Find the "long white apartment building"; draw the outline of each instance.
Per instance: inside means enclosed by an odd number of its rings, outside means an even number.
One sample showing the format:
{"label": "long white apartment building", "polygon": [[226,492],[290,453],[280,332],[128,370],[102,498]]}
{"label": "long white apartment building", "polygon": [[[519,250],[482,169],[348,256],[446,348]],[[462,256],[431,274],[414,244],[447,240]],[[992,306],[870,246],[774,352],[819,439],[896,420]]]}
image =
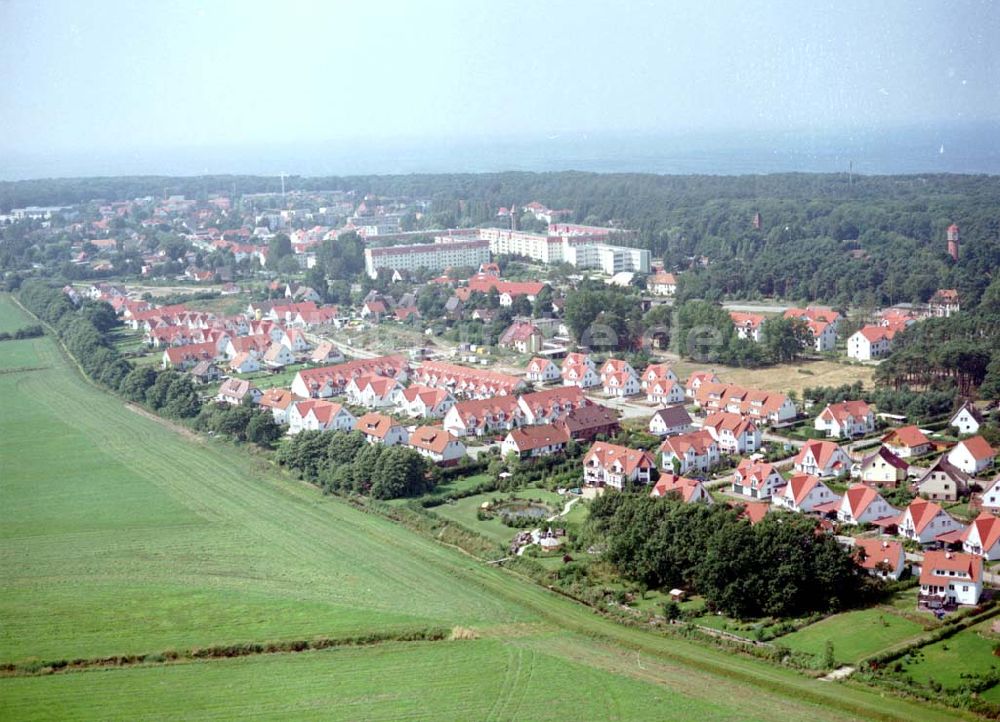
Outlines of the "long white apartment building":
{"label": "long white apartment building", "polygon": [[455,267],[467,267],[476,268],[490,260],[490,243],[486,240],[479,240],[446,238],[444,242],[425,244],[404,245],[364,249],[366,272],[371,278],[376,278],[380,269],[385,268],[402,271],[416,271],[420,269],[439,271]]}
{"label": "long white apartment building", "polygon": [[[581,269],[596,268],[609,275],[625,271],[650,273],[650,254],[648,250],[614,245],[598,240],[610,237],[615,229],[602,229],[608,232],[600,235],[566,231],[556,234],[545,234],[497,228],[470,229],[462,238],[488,241],[490,250],[494,255],[519,255],[547,264],[554,264],[564,262]],[[454,242],[455,236],[437,237],[436,242]]]}

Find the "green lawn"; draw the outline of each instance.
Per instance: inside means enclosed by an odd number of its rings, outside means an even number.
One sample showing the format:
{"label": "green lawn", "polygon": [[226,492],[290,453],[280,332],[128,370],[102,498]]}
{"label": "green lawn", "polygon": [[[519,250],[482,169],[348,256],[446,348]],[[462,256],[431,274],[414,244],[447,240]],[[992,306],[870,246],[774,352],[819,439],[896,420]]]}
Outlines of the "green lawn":
{"label": "green lawn", "polygon": [[[477,520],[477,512],[483,503],[495,499],[504,499],[509,497],[509,493],[495,492],[486,493],[463,498],[451,503],[446,503],[432,508],[431,511],[446,519],[456,522],[503,545],[509,544],[519,530],[504,525],[498,516],[485,520]],[[562,510],[566,500],[562,496],[550,491],[532,488],[514,492],[518,498],[540,499],[551,506],[557,512]]]}
{"label": "green lawn", "polygon": [[10,300],[8,296],[4,295],[0,297],[0,332],[5,332],[12,333],[17,330],[26,326],[32,325],[36,325],[37,321],[28,317]]}
{"label": "green lawn", "polygon": [[[454,477],[436,487],[430,492],[418,498],[420,499],[432,499],[454,493],[466,491],[475,488],[491,479],[490,475],[482,473]],[[396,504],[405,504],[413,499],[398,499],[390,502]]]}
{"label": "green lawn", "polygon": [[976,672],[981,673],[1000,668],[1000,658],[993,655],[993,649],[998,639],[985,637],[982,633],[988,633],[993,619],[962,631],[947,639],[936,642],[921,649],[915,661],[904,664],[905,671],[917,681],[923,683],[933,679],[947,688],[953,688],[963,684],[961,674]]}
{"label": "green lawn", "polygon": [[[573,715],[582,719],[845,720],[954,720],[963,713],[895,699],[852,685],[832,685],[717,649],[616,624],[556,594],[277,473],[272,464],[242,449],[190,436],[130,410],[119,400],[82,381],[49,337],[30,341],[40,371],[0,373],[0,662],[144,653],[209,645],[457,626],[474,628],[479,641],[416,643],[26,677],[0,678],[0,719],[180,719],[252,717],[370,719],[549,719]],[[23,357],[0,345],[0,369],[23,368]]]}
{"label": "green lawn", "polygon": [[780,638],[779,642],[792,649],[823,656],[827,640],[833,642],[834,656],[838,663],[852,663],[892,645],[920,635],[925,631],[919,624],[884,609],[875,608],[834,615]]}
{"label": "green lawn", "polygon": [[48,342],[41,337],[31,339],[13,340],[0,342],[0,370],[21,369],[33,369],[43,365],[37,349]]}

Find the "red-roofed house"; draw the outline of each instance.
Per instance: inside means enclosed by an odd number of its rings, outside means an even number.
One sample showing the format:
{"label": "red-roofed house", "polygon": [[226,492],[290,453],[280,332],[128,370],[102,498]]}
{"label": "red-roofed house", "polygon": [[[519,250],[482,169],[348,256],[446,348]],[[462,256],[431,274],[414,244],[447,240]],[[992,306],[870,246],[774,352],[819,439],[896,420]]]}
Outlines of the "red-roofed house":
{"label": "red-roofed house", "polygon": [[909,425],[892,430],[881,439],[882,443],[891,451],[901,458],[906,458],[923,455],[931,450],[931,441],[914,425]]}
{"label": "red-roofed house", "polygon": [[361,432],[369,443],[373,444],[377,443],[389,446],[400,444],[406,444],[408,440],[408,432],[404,427],[388,416],[374,412],[368,412],[357,419],[354,429]]}
{"label": "red-roofed house", "polygon": [[522,459],[559,453],[563,452],[570,439],[569,435],[564,429],[552,424],[539,425],[515,428],[508,433],[501,445],[501,451],[504,456],[513,453]]}
{"label": "red-roofed house", "polygon": [[566,431],[573,440],[591,442],[598,436],[611,437],[620,430],[617,413],[606,407],[597,403],[571,410],[555,423]]}
{"label": "red-roofed house", "polygon": [[761,448],[761,434],[756,425],[750,419],[744,419],[741,415],[725,412],[716,412],[708,415],[702,425],[703,429],[708,431],[717,442],[721,452],[732,454],[747,454],[755,452]]}
{"label": "red-roofed house", "polygon": [[847,343],[847,356],[859,360],[871,360],[887,355],[891,349],[891,344],[895,329],[874,325],[866,325],[849,337]]}
{"label": "red-roofed house", "polygon": [[245,399],[249,398],[252,402],[257,403],[262,396],[262,392],[249,381],[236,378],[230,378],[223,382],[216,396],[217,402],[233,405],[240,405]]}
{"label": "red-roofed house", "polygon": [[899,534],[905,538],[917,541],[922,544],[930,544],[940,535],[963,529],[963,525],[950,515],[939,505],[935,502],[916,497],[904,511],[900,517],[899,528]]}
{"label": "red-roofed house", "polygon": [[810,306],[805,309],[795,308],[787,309],[783,315],[784,319],[793,318],[804,321],[813,338],[815,350],[821,352],[830,351],[835,348],[840,314],[830,308]]}
{"label": "red-roofed house", "polygon": [[524,423],[531,424],[551,423],[561,418],[574,409],[582,408],[593,404],[578,387],[557,387],[522,395],[518,400],[518,405],[523,415]]}
{"label": "red-roofed house", "polygon": [[392,377],[373,375],[364,375],[351,379],[345,387],[344,392],[350,403],[368,408],[384,408],[395,405],[398,401],[403,386]]}
{"label": "red-roofed house", "polygon": [[706,383],[715,384],[722,384],[719,378],[714,372],[706,371],[698,371],[691,374],[686,381],[685,386],[685,393],[688,398],[695,399],[701,386]]}
{"label": "red-roofed house", "polygon": [[646,396],[647,402],[657,404],[681,404],[684,400],[684,388],[676,381],[665,377],[655,379],[649,382],[646,387]]}
{"label": "red-roofed house", "polygon": [[843,496],[837,514],[838,521],[847,524],[863,524],[872,523],[880,519],[898,515],[898,510],[890,506],[878,492],[873,488],[863,484],[855,484],[850,487]]}
{"label": "red-roofed house", "polygon": [[875,430],[875,420],[874,413],[870,406],[863,401],[846,401],[828,405],[816,418],[814,422],[814,428],[818,431],[825,431],[828,437],[847,438],[868,434]]}
{"label": "red-roofed house", "polygon": [[996,452],[982,436],[978,435],[963,440],[950,450],[947,456],[949,462],[969,475],[976,475],[994,465]]}
{"label": "red-roofed house", "polygon": [[595,364],[589,355],[577,353],[569,353],[563,361],[561,371],[564,386],[577,386],[581,388],[589,388],[601,384],[601,379],[596,370]]}
{"label": "red-roofed house", "polygon": [[690,479],[670,473],[663,473],[649,494],[653,497],[663,497],[672,494],[677,494],[682,501],[694,503],[703,503],[711,506],[714,502],[711,495],[705,488],[701,481]]}
{"label": "red-roofed house", "polygon": [[305,398],[324,398],[342,392],[351,379],[365,375],[374,375],[391,377],[403,382],[406,378],[409,367],[407,360],[398,354],[367,359],[355,360],[331,366],[303,369],[298,372],[291,386],[293,392]]}
{"label": "red-roofed house", "polygon": [[718,444],[708,431],[698,430],[669,437],[660,445],[661,459],[661,468],[681,474],[687,473],[692,470],[706,472],[720,463],[720,454]]}
{"label": "red-roofed house", "polygon": [[858,565],[872,575],[884,579],[898,580],[905,567],[905,554],[902,544],[897,541],[874,539],[864,539],[858,538],[853,541],[855,543],[853,555]]}
{"label": "red-roofed house", "polygon": [[462,401],[455,404],[446,412],[444,419],[444,428],[453,435],[460,438],[468,435],[481,436],[502,431],[506,432],[524,422],[523,412],[519,406],[517,396],[498,396],[493,398]]}
{"label": "red-roofed house", "polygon": [[648,365],[644,370],[640,376],[640,384],[642,389],[646,389],[655,382],[663,379],[678,382],[678,378],[672,369],[668,364],[659,363]]}
{"label": "red-roofed house", "polygon": [[661,271],[649,277],[647,281],[647,289],[654,295],[672,296],[676,293],[677,283],[677,279],[673,273],[665,272]]}
{"label": "red-roofed house", "polygon": [[585,483],[598,486],[608,486],[621,490],[627,483],[640,484],[649,484],[655,462],[650,452],[602,442],[595,442],[584,457],[583,462]]}
{"label": "red-roofed house", "polygon": [[295,434],[304,430],[326,431],[331,430],[349,431],[353,429],[356,421],[355,417],[346,409],[337,403],[316,399],[308,399],[291,404],[288,412],[289,434]]}
{"label": "red-roofed house", "polygon": [[497,344],[502,348],[515,349],[519,354],[536,353],[541,350],[544,338],[540,329],[532,323],[527,321],[514,321],[501,335]]}
{"label": "red-roofed house", "polygon": [[987,512],[982,512],[966,529],[961,538],[963,549],[966,553],[978,555],[989,561],[994,561],[1000,559],[1000,519]]}
{"label": "red-roofed house", "polygon": [[765,321],[765,317],[759,314],[734,311],[730,311],[729,315],[735,327],[737,334],[740,339],[749,339],[758,343],[763,339],[763,328]]}
{"label": "red-roofed house", "polygon": [[466,447],[461,441],[442,428],[433,426],[419,426],[410,434],[408,445],[421,455],[435,463],[444,466],[456,464],[466,453]]}
{"label": "red-roofed house", "polygon": [[858,470],[859,477],[864,483],[894,488],[907,479],[909,464],[884,446],[880,446],[876,451],[862,460]]}
{"label": "red-roofed house", "polygon": [[446,389],[429,387],[420,385],[411,385],[399,394],[398,402],[403,412],[412,417],[421,418],[443,418],[451,407],[455,405],[455,399]]}
{"label": "red-roofed house", "polygon": [[172,347],[165,349],[162,358],[162,368],[188,369],[201,361],[212,361],[219,357],[215,343],[211,342]]}
{"label": "red-roofed house", "polygon": [[925,553],[921,569],[919,602],[934,608],[949,604],[976,605],[981,595],[983,584],[983,562],[981,557],[975,555],[945,551],[930,551]]}
{"label": "red-roofed house", "polygon": [[284,425],[288,423],[288,411],[291,405],[296,402],[302,400],[287,389],[275,387],[264,391],[257,402],[261,408],[270,410],[273,418],[276,423]]}
{"label": "red-roofed house", "polygon": [[809,512],[819,505],[839,501],[838,497],[816,476],[809,474],[796,474],[789,479],[787,484],[774,495],[773,501],[776,506],[796,512]]}
{"label": "red-roofed house", "polygon": [[527,367],[526,377],[529,381],[539,383],[544,383],[556,381],[560,379],[560,371],[554,362],[550,359],[539,357],[535,357],[529,363]]}
{"label": "red-roofed house", "polygon": [[847,453],[834,442],[822,440],[813,440],[804,444],[793,460],[794,469],[799,472],[825,477],[835,476],[850,470],[852,462]]}
{"label": "red-roofed house", "polygon": [[939,289],[930,299],[928,303],[930,314],[937,317],[948,317],[960,311],[960,303],[958,291],[954,289]]}
{"label": "red-roofed house", "polygon": [[734,472],[732,488],[733,492],[746,496],[752,499],[763,500],[769,499],[786,482],[774,466],[770,463],[748,459],[742,459]]}

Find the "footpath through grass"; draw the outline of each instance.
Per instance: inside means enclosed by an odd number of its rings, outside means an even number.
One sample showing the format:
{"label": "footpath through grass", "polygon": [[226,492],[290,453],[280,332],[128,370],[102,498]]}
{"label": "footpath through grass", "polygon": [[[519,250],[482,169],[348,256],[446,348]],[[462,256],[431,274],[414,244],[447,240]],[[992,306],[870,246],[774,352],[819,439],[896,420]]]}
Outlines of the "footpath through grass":
{"label": "footpath through grass", "polygon": [[26,354],[48,369],[0,374],[0,469],[0,662],[65,659],[180,649],[218,644],[358,635],[446,626],[472,627],[483,640],[415,643],[0,679],[0,719],[163,718],[232,717],[241,714],[288,718],[545,719],[569,714],[586,719],[772,719],[834,721],[853,719],[955,719],[957,713],[895,699],[849,685],[831,685],[719,650],[616,625],[587,608],[282,476],[267,462],[230,445],[193,438],[136,412],[85,382],[48,337],[30,340],[15,360],[0,343],[0,370],[22,366]]}

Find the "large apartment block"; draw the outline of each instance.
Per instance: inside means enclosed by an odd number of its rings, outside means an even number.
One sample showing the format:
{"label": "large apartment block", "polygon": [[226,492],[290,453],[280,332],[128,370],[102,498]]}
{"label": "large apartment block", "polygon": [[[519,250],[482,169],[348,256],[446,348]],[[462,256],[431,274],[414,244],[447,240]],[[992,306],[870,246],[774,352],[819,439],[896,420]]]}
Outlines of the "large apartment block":
{"label": "large apartment block", "polygon": [[417,244],[365,249],[365,262],[367,275],[376,278],[380,269],[385,268],[402,271],[416,271],[420,269],[439,271],[455,267],[469,267],[476,268],[490,260],[490,243],[485,240],[456,240],[446,239],[448,242],[437,242],[430,244]]}

